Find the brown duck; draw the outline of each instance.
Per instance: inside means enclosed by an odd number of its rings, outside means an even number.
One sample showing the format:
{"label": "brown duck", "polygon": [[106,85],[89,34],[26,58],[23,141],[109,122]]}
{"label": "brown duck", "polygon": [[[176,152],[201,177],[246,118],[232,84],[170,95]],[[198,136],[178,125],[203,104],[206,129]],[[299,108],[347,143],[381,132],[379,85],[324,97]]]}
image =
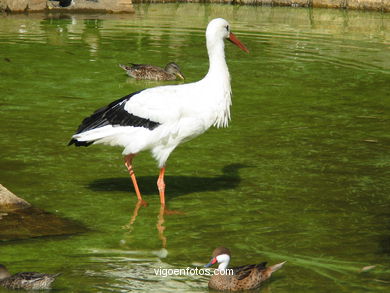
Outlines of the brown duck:
{"label": "brown duck", "polygon": [[224,247],[218,247],[213,252],[212,260],[204,267],[209,267],[216,263],[219,263],[218,269],[219,273],[212,276],[208,284],[210,289],[235,291],[256,289],[260,286],[262,282],[270,278],[271,274],[282,267],[285,262],[280,263],[266,268],[266,262],[250,265],[235,267],[227,269],[230,259],[230,250]]}
{"label": "brown duck", "polygon": [[134,78],[138,80],[146,80],[167,81],[174,80],[178,77],[184,80],[184,77],[180,70],[179,66],[176,63],[172,62],[167,64],[165,68],[163,68],[156,66],[144,64],[133,64],[130,66],[119,64],[119,66],[126,71],[129,76]]}
{"label": "brown duck", "polygon": [[0,264],[0,286],[9,289],[17,289],[34,290],[51,289],[51,284],[59,274],[48,274],[33,272],[24,272],[11,275],[5,266]]}

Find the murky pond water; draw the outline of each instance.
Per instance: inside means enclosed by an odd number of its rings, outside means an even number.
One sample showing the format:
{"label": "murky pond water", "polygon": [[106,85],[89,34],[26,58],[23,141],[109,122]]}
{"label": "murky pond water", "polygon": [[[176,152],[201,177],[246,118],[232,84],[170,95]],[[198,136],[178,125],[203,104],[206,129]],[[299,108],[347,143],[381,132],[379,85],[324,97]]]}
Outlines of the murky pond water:
{"label": "murky pond water", "polygon": [[[208,262],[212,250],[219,245],[230,247],[233,252],[232,265],[267,261],[271,263],[289,261],[261,290],[265,292],[378,292],[389,290],[390,260],[389,168],[390,14],[283,8],[189,4],[162,5],[139,5],[135,15],[3,15],[0,19],[0,151],[0,176],[2,184],[37,207],[84,225],[89,231],[71,236],[38,238],[0,242],[0,262],[8,265],[12,272],[30,270],[63,273],[55,284],[55,289],[71,292],[143,291],[164,292],[207,292],[207,276],[155,276],[154,268],[185,268]],[[133,91],[162,83],[129,80],[117,64],[132,62],[163,65],[170,61],[178,62],[188,82],[201,79],[209,68],[203,30],[213,17],[223,17],[229,20],[235,33],[252,52],[248,55],[228,43],[226,47],[233,88],[232,122],[228,129],[214,129],[175,150],[169,160],[166,179],[168,206],[184,214],[162,216],[155,182],[159,171],[148,153],[139,155],[134,162],[140,187],[150,205],[139,209],[119,148],[100,146],[77,148],[65,146],[81,119],[96,109]],[[361,272],[362,267],[376,265],[369,272]]]}

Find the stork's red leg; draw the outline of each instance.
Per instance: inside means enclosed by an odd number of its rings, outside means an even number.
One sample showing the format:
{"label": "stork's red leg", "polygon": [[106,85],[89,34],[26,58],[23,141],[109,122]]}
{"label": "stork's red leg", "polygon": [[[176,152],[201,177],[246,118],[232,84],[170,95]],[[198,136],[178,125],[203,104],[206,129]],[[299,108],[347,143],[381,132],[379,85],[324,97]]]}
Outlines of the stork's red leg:
{"label": "stork's red leg", "polygon": [[165,183],[164,181],[165,167],[162,167],[160,170],[159,177],[157,181],[157,185],[159,190],[160,197],[161,209],[164,210],[164,214],[168,215],[179,214],[183,214],[182,212],[178,211],[169,210],[166,208],[165,201]]}
{"label": "stork's red leg", "polygon": [[125,165],[127,168],[135,190],[138,200],[139,201],[143,203],[143,205],[146,205],[147,203],[143,201],[137,182],[133,168],[132,163],[133,157],[134,159],[135,154],[130,154],[124,157],[125,163]]}
{"label": "stork's red leg", "polygon": [[160,170],[159,176],[157,181],[157,185],[159,190],[160,200],[161,205],[164,206],[165,206],[165,183],[164,181],[165,167],[162,167]]}

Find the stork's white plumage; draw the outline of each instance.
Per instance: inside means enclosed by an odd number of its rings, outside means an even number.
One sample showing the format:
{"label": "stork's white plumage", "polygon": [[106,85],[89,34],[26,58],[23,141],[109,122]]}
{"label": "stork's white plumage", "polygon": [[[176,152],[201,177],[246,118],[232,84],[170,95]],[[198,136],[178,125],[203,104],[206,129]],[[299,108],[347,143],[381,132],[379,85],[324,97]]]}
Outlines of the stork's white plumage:
{"label": "stork's white plumage", "polygon": [[231,94],[230,77],[225,59],[224,46],[224,39],[230,40],[244,51],[248,52],[244,45],[231,33],[229,23],[221,17],[213,20],[207,26],[206,35],[207,47],[210,65],[207,75],[200,81],[189,84],[161,86],[142,90],[131,94],[111,103],[107,106],[100,109],[90,116],[84,119],[77,132],[69,143],[78,146],[87,146],[94,143],[101,143],[109,145],[124,146],[125,164],[131,176],[138,199],[142,200],[132,166],[132,159],[138,153],[144,150],[151,150],[153,157],[157,160],[160,170],[160,174],[157,183],[160,195],[160,203],[165,206],[165,187],[164,180],[165,164],[171,152],[181,143],[189,140],[201,134],[212,126],[221,127],[226,127],[230,119]]}

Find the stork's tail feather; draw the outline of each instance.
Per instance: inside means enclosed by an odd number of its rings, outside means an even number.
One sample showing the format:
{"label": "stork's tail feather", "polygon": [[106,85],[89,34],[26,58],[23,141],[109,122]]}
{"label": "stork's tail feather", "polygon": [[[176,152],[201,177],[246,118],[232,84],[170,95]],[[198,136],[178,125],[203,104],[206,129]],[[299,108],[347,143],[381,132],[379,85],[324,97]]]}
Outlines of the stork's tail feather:
{"label": "stork's tail feather", "polygon": [[81,146],[85,146],[86,147],[94,143],[94,141],[79,141],[76,139],[73,138],[69,141],[68,146],[69,146],[73,144],[77,147]]}

